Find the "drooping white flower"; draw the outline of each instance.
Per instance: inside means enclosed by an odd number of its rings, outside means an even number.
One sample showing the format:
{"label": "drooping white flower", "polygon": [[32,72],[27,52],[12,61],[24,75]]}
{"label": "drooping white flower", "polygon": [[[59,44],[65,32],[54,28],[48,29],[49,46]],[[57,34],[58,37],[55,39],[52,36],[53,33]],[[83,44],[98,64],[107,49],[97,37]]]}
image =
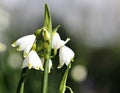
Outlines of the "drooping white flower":
{"label": "drooping white flower", "polygon": [[59,55],[59,60],[60,64],[59,64],[58,68],[61,68],[65,63],[68,67],[69,64],[73,59],[75,55],[73,51],[73,49],[72,51],[69,47],[65,46],[63,46],[60,48]]}
{"label": "drooping white flower", "polygon": [[41,70],[39,69],[44,70],[43,67],[42,62],[37,53],[35,52],[37,51],[31,50],[27,57],[25,58],[23,62],[23,66],[21,67],[25,68],[23,67],[28,67],[29,69],[33,68],[37,70]]}
{"label": "drooping white flower", "polygon": [[52,48],[54,49],[58,49],[66,44],[70,39],[71,38],[67,38],[66,41],[61,40],[60,35],[56,32],[53,33],[52,42]]}
{"label": "drooping white flower", "polygon": [[[52,66],[52,61],[53,60],[49,59],[49,71],[48,72],[50,73]],[[42,63],[44,66],[45,63],[44,58],[41,58]]]}
{"label": "drooping white flower", "polygon": [[24,49],[24,57],[26,57],[27,56],[29,52],[32,47],[36,37],[33,33],[32,35],[28,35],[20,38],[11,45],[14,47],[18,46],[17,50],[19,51],[23,51]]}

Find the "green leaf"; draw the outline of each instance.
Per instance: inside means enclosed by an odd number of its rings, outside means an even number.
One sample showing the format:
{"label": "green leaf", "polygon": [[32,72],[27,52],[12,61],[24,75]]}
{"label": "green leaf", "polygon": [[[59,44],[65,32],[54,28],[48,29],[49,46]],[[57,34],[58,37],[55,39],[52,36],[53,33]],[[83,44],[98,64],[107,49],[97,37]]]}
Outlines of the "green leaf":
{"label": "green leaf", "polygon": [[47,4],[45,4],[45,9],[44,22],[44,27],[47,27],[49,32],[50,29],[51,31],[52,29],[52,23],[50,14],[49,9]]}
{"label": "green leaf", "polygon": [[[71,68],[71,63],[68,66],[64,74],[64,76],[63,77],[59,88],[59,93],[65,93],[66,88],[68,88],[66,85],[67,77],[68,77],[69,70]],[[72,91],[71,93],[73,93]],[[70,89],[70,88],[69,88]],[[71,90],[70,91],[71,91]]]}

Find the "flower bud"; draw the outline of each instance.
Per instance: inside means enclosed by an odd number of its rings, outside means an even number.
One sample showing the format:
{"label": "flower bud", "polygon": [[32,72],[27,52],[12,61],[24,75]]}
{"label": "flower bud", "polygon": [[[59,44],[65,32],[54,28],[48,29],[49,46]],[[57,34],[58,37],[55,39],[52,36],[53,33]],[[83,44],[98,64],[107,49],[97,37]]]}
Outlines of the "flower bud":
{"label": "flower bud", "polygon": [[45,29],[44,29],[42,34],[43,34],[44,39],[46,40],[50,40],[50,33]]}

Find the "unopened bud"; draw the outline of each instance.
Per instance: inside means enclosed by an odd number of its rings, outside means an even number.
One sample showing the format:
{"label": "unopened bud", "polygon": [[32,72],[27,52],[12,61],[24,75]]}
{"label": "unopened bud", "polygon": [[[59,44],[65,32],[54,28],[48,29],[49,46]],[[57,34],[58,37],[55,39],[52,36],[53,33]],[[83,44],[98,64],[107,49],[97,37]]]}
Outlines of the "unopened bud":
{"label": "unopened bud", "polygon": [[43,36],[45,40],[49,40],[50,38],[50,33],[46,30],[43,31]]}
{"label": "unopened bud", "polygon": [[38,29],[38,30],[33,33],[37,36],[40,35],[42,29]]}

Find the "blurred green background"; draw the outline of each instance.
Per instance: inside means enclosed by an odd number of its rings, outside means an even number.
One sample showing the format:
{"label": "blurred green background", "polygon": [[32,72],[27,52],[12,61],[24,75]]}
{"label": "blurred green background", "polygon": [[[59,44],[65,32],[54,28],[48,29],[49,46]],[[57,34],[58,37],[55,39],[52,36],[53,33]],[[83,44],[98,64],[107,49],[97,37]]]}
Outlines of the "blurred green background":
{"label": "blurred green background", "polygon": [[[50,9],[51,14],[53,23],[53,28],[58,25],[62,25],[58,32],[60,33],[62,39],[64,40],[68,37],[72,38],[67,45],[75,52],[75,60],[72,64],[72,68],[71,68],[67,82],[67,85],[71,87],[75,93],[120,93],[120,34],[120,0],[0,0],[0,93],[15,93],[19,79],[21,71],[21,65],[23,61],[22,56],[22,52],[19,52],[10,46],[14,41],[20,37],[30,34],[34,33],[37,29],[43,26],[44,4],[46,1]],[[32,69],[27,71],[27,76],[25,84],[25,93],[40,93],[41,84],[42,76],[43,71],[36,71]],[[58,54],[53,61],[53,67],[51,72],[49,75],[49,93],[58,93],[58,88],[64,72],[67,66],[63,66],[60,70],[56,68],[59,62],[58,59]],[[70,93],[68,89],[65,93]]]}

